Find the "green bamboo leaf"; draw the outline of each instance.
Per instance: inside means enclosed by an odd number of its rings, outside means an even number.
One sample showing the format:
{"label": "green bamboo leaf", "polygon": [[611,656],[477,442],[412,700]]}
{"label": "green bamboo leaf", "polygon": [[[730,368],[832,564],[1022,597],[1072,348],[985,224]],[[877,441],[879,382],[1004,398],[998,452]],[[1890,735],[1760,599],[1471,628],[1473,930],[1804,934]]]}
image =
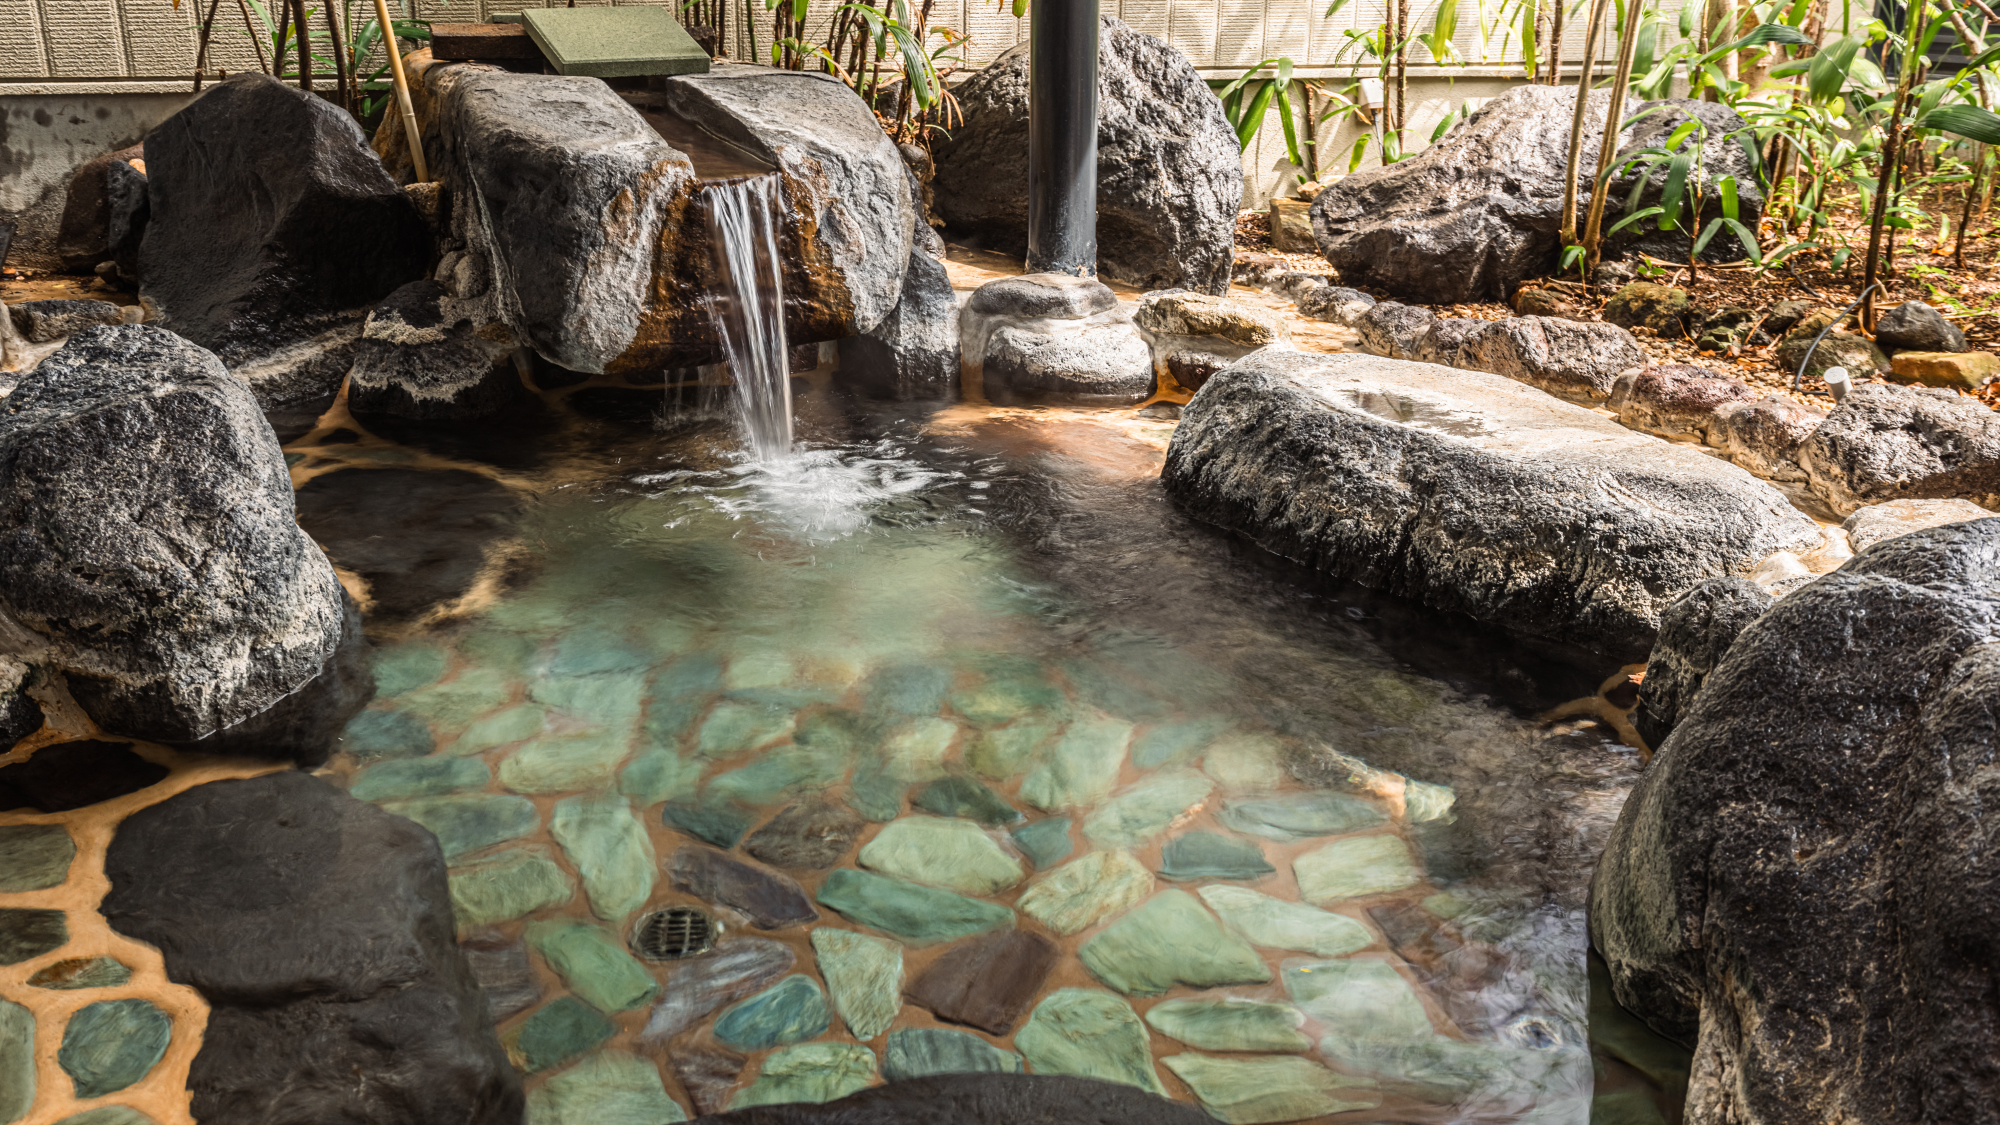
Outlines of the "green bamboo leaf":
{"label": "green bamboo leaf", "polygon": [[1260,127],[1274,95],[1275,91],[1272,83],[1265,81],[1257,89],[1236,128],[1240,147],[1247,149],[1251,140]]}
{"label": "green bamboo leaf", "polygon": [[1918,127],[1939,130],[1980,143],[2000,145],[2000,115],[1973,105],[1955,104],[1937,107],[1923,116],[1917,123]]}
{"label": "green bamboo leaf", "polygon": [[1716,182],[1723,216],[1732,221],[1739,219],[1738,185],[1733,175],[1725,175],[1718,178]]}
{"label": "green bamboo leaf", "polygon": [[1837,96],[1845,86],[1857,52],[1862,44],[1856,36],[1846,36],[1823,48],[1810,59],[1807,87],[1809,97],[1816,103],[1824,103]]}
{"label": "green bamboo leaf", "polygon": [[1457,8],[1458,0],[1441,0],[1434,17],[1431,33],[1424,40],[1434,60],[1441,64],[1459,59],[1453,41],[1455,37],[1458,18]]}
{"label": "green bamboo leaf", "polygon": [[1289,99],[1280,88],[1275,97],[1278,108],[1289,160],[1295,167],[1304,168],[1306,162],[1300,149],[1293,117],[1293,110]]}
{"label": "green bamboo leaf", "polygon": [[1781,23],[1767,23],[1759,26],[1743,37],[1731,43],[1713,49],[1707,54],[1702,56],[1702,61],[1712,61],[1734,52],[1772,45],[1811,46],[1813,41],[1795,28]]}
{"label": "green bamboo leaf", "polygon": [[1763,262],[1760,249],[1754,233],[1744,224],[1733,218],[1722,220],[1736,235],[1750,261],[1755,265],[1761,266]]}
{"label": "green bamboo leaf", "polygon": [[1707,227],[1696,240],[1691,250],[1691,255],[1698,256],[1704,251],[1715,235],[1725,228],[1725,219],[1718,218],[1710,222]]}
{"label": "green bamboo leaf", "polygon": [[1663,231],[1672,230],[1678,224],[1680,207],[1685,191],[1688,177],[1692,170],[1693,153],[1682,153],[1669,160],[1661,201],[1662,214],[1659,219],[1658,228]]}
{"label": "green bamboo leaf", "polygon": [[1694,34],[1695,20],[1695,13],[1697,4],[1703,4],[1705,0],[1684,0],[1680,13],[1678,23],[1679,35],[1685,40]]}
{"label": "green bamboo leaf", "polygon": [[1663,209],[1657,206],[1653,206],[1624,217],[1605,232],[1606,236],[1616,233],[1625,227],[1662,213]]}
{"label": "green bamboo leaf", "polygon": [[1365,158],[1366,148],[1372,138],[1370,134],[1364,133],[1356,139],[1350,153],[1349,168],[1349,174],[1355,172],[1361,162]]}

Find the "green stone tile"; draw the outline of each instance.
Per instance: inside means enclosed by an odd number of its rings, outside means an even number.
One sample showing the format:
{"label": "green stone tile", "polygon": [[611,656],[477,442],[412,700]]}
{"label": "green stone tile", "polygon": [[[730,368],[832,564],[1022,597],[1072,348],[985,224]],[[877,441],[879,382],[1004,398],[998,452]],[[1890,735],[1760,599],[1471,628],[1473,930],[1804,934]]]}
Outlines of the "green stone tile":
{"label": "green stone tile", "polygon": [[546,674],[552,677],[578,677],[614,673],[643,673],[648,671],[656,661],[656,655],[649,649],[621,636],[596,630],[576,630],[565,636],[558,644],[548,663]]}
{"label": "green stone tile", "polygon": [[502,785],[514,792],[536,794],[603,790],[612,787],[619,766],[632,751],[631,731],[613,726],[561,734],[546,733],[524,744],[501,762],[497,775]]}
{"label": "green stone tile", "polygon": [[349,790],[349,795],[363,801],[379,801],[441,795],[485,787],[491,779],[491,772],[485,764],[475,759],[445,758],[432,757],[391,761],[367,768],[358,775]]}
{"label": "green stone tile", "polygon": [[554,676],[534,681],[528,693],[533,701],[564,712],[591,725],[625,729],[638,720],[646,697],[646,678],[638,673],[608,673],[588,676]]}
{"label": "green stone tile", "polygon": [[447,681],[409,693],[399,700],[400,709],[431,719],[443,730],[464,729],[475,720],[507,703],[513,698],[516,682],[513,677],[500,669],[478,666],[465,668]]}
{"label": "green stone tile", "polygon": [[949,700],[955,710],[977,726],[984,728],[996,727],[1036,713],[1050,711],[1061,707],[1064,701],[1060,690],[1048,682],[1033,662],[1025,660],[990,669],[977,685],[953,692]]}
{"label": "green stone tile", "polygon": [[540,645],[538,636],[533,636],[494,624],[483,624],[464,635],[458,643],[458,650],[473,662],[517,675],[525,674]]}
{"label": "green stone tile", "polygon": [[1001,796],[972,777],[952,776],[936,780],[920,788],[911,799],[915,806],[940,816],[969,819],[984,825],[995,826],[1017,823],[1023,816]]}
{"label": "green stone tile", "polygon": [[1165,1097],[1166,1093],[1153,1067],[1148,1031],[1126,1000],[1096,989],[1063,988],[1042,999],[1013,1041],[1033,1073],[1062,1074],[1126,1083]]}
{"label": "green stone tile", "polygon": [[1108,797],[1116,783],[1134,727],[1123,720],[1099,718],[1072,723],[1045,752],[1043,759],[1024,779],[1020,793],[1022,799],[1046,811],[1094,805]]}
{"label": "green stone tile", "polygon": [[759,651],[732,656],[728,659],[723,679],[723,688],[732,692],[759,688],[782,687],[792,682],[797,676],[798,668],[790,657],[779,652]]}
{"label": "green stone tile", "polygon": [[1320,1040],[1320,1057],[1347,1072],[1364,1076],[1386,1089],[1416,1100],[1444,1104],[1558,1104],[1551,1096],[1566,1097],[1574,1092],[1575,1073],[1584,1063],[1583,1050],[1523,1048],[1488,1042],[1470,1042],[1417,1031],[1400,1038],[1367,1034],[1370,1029],[1329,1024],[1337,1033]]}
{"label": "green stone tile", "polygon": [[733,803],[670,801],[662,808],[662,822],[722,849],[733,849],[753,824],[753,812]]}
{"label": "green stone tile", "polygon": [[648,835],[623,797],[611,796],[570,798],[556,804],[551,821],[551,832],[579,874],[595,915],[607,921],[617,923],[646,902],[652,891],[658,872],[658,859]]}
{"label": "green stone tile", "polygon": [[991,1045],[975,1034],[942,1028],[909,1028],[890,1032],[883,1057],[883,1076],[891,1082],[936,1075],[984,1073],[1022,1073],[1023,1061],[1019,1054]]}
{"label": "green stone tile", "polygon": [[1311,1048],[1311,1039],[1299,1030],[1305,1017],[1296,1007],[1288,1004],[1238,1000],[1215,1001],[1195,1000],[1167,1000],[1153,1006],[1145,1015],[1146,1022],[1163,1034],[1194,1047],[1208,1050],[1262,1052],[1295,1052]]}
{"label": "green stone tile", "polygon": [[1046,870],[1068,858],[1075,848],[1070,836],[1071,820],[1065,816],[1037,821],[1013,830],[1012,836],[1017,846],[1037,870]]}
{"label": "green stone tile", "polygon": [[1092,852],[1059,868],[1035,882],[1016,900],[1019,909],[1059,934],[1072,935],[1147,898],[1155,883],[1151,872],[1135,858],[1121,851]]}
{"label": "green stone tile", "polygon": [[1393,834],[1381,834],[1340,840],[1295,858],[1293,866],[1302,899],[1318,904],[1399,890],[1417,884],[1422,877],[1405,843]]}
{"label": "green stone tile", "polygon": [[113,958],[100,956],[91,958],[78,958],[59,961],[38,971],[29,978],[27,983],[32,987],[55,990],[76,990],[122,986],[131,980],[131,969]]}
{"label": "green stone tile", "polygon": [[400,710],[371,710],[360,711],[344,728],[338,740],[340,750],[363,762],[392,758],[419,757],[433,752],[434,742],[429,726],[421,716]]}
{"label": "green stone tile", "polygon": [[830,1014],[825,995],[816,981],[802,974],[794,974],[763,991],[726,1009],[716,1020],[712,1028],[715,1038],[725,1045],[739,1050],[750,1051],[794,1043],[824,1034],[830,1028]]}
{"label": "green stone tile", "polygon": [[69,938],[64,911],[54,909],[21,908],[0,908],[0,965],[14,964],[33,959],[60,948]]}
{"label": "green stone tile", "polygon": [[1456,795],[1453,790],[1446,786],[1406,779],[1404,797],[1406,819],[1414,825],[1445,818],[1450,815],[1456,801]]}
{"label": "green stone tile", "polygon": [[508,708],[471,724],[451,744],[448,752],[455,756],[470,756],[534,737],[544,730],[548,712],[541,705],[529,703]]}
{"label": "green stone tile", "polygon": [[940,718],[918,718],[892,731],[880,746],[880,758],[889,774],[907,783],[927,781],[942,776],[945,761],[960,731],[956,724]]}
{"label": "green stone tile", "polygon": [[1168,889],[1104,928],[1079,949],[1079,957],[1097,979],[1129,995],[1159,995],[1178,982],[1196,988],[1269,982],[1272,974],[1249,945],[1227,931],[1190,893]]}
{"label": "green stone tile", "polygon": [[437,646],[426,644],[398,644],[384,647],[375,651],[371,665],[375,677],[377,697],[384,699],[403,694],[436,682],[442,678],[449,664],[449,654]]}
{"label": "green stone tile", "polygon": [[1134,764],[1143,770],[1186,762],[1229,729],[1226,719],[1210,718],[1150,727],[1134,740],[1132,754]]}
{"label": "green stone tile", "polygon": [[975,821],[924,816],[905,817],[888,824],[859,851],[861,865],[891,876],[976,895],[990,895],[1020,882],[1027,875],[1022,865]]}
{"label": "green stone tile", "polygon": [[1267,735],[1236,732],[1226,735],[1208,747],[1201,760],[1202,771],[1216,780],[1225,792],[1238,793],[1265,792],[1281,786],[1289,775],[1283,763],[1284,745],[1277,739]]}
{"label": "green stone tile", "polygon": [[1212,781],[1200,774],[1189,771],[1158,775],[1126,788],[1087,816],[1083,822],[1086,838],[1103,847],[1129,847],[1141,844],[1164,832],[1176,821],[1205,800],[1214,787]]}
{"label": "green stone tile", "polygon": [[569,876],[541,849],[508,849],[480,863],[449,872],[449,881],[454,915],[461,930],[511,921],[536,911],[565,905],[573,897],[575,888]]}
{"label": "green stone tile", "polygon": [[910,787],[908,779],[899,776],[881,761],[872,761],[864,764],[857,770],[849,788],[850,805],[867,820],[879,823],[893,820],[904,813],[904,797]]}
{"label": "green stone tile", "polygon": [[628,1010],[648,1002],[659,990],[659,984],[625,948],[623,942],[599,926],[573,921],[545,921],[531,923],[524,929],[527,940],[576,995],[606,1013]]}
{"label": "green stone tile", "polygon": [[56,824],[0,826],[0,893],[14,893],[46,889],[63,884],[76,850],[75,844],[66,828]]}
{"label": "green stone tile", "polygon": [[968,744],[965,754],[966,764],[980,775],[996,781],[1007,781],[1022,775],[1036,758],[1037,754],[1059,731],[1059,723],[1044,719],[1025,719],[999,729],[980,731]]}
{"label": "green stone tile", "polygon": [[97,1098],[125,1088],[140,1080],[163,1058],[172,1036],[172,1020],[154,1004],[138,998],[97,1002],[83,1007],[68,1019],[58,1053],[58,1063],[74,1084],[75,1097],[82,1099]]}
{"label": "green stone tile", "polygon": [[59,1120],[55,1125],[156,1125],[152,1118],[133,1108],[121,1105],[108,1105],[70,1115]]}
{"label": "green stone tile", "polygon": [[1366,926],[1353,918],[1259,893],[1246,888],[1212,884],[1198,889],[1202,898],[1226,924],[1257,945],[1275,949],[1292,950],[1339,958],[1374,944],[1375,936]]}
{"label": "green stone tile", "polygon": [[645,808],[666,801],[688,798],[696,793],[704,766],[701,761],[685,759],[669,746],[655,746],[641,751],[620,774],[619,791],[633,800],[638,807]]}
{"label": "green stone tile", "polygon": [[1337,1074],[1307,1059],[1293,1057],[1225,1059],[1186,1053],[1163,1058],[1162,1062],[1189,1085],[1210,1115],[1231,1125],[1263,1125],[1269,1123],[1288,1122],[1379,1106],[1382,1098],[1366,1080]]}
{"label": "green stone tile", "polygon": [[685,1110],[668,1095],[654,1063],[621,1050],[600,1050],[555,1075],[527,1095],[526,1125],[664,1125],[688,1120]]}
{"label": "green stone tile", "polygon": [[26,1115],[35,1098],[36,1088],[35,1039],[37,1022],[28,1008],[0,998],[0,1122],[15,1122]]}
{"label": "green stone tile", "polygon": [[414,821],[432,832],[438,839],[447,863],[467,853],[533,833],[539,825],[539,815],[533,803],[524,797],[489,794],[476,794],[415,799],[388,803],[383,806],[386,810]]}
{"label": "green stone tile", "polygon": [[787,737],[792,733],[795,713],[791,709],[731,701],[718,704],[701,725],[697,743],[697,752],[704,758],[725,758],[766,745]]}
{"label": "green stone tile", "polygon": [[1286,962],[1281,972],[1288,995],[1308,1015],[1351,1036],[1392,1040],[1427,1039],[1433,1035],[1431,1021],[1413,987],[1393,966],[1375,959]]}
{"label": "green stone tile", "polygon": [[932,664],[900,664],[883,668],[870,677],[863,690],[866,708],[872,714],[920,717],[935,716],[941,709],[952,678],[947,668]]}
{"label": "green stone tile", "polygon": [[908,944],[927,945],[1013,925],[1014,913],[1004,906],[965,897],[874,874],[843,868],[830,873],[817,895],[818,902],[861,924],[889,933]]}
{"label": "green stone tile", "polygon": [[1160,875],[1175,882],[1206,879],[1256,880],[1276,872],[1256,844],[1197,830],[1171,839],[1163,847]]}
{"label": "green stone tile", "polygon": [[1223,824],[1237,831],[1284,842],[1313,837],[1357,831],[1386,823],[1388,815],[1379,805],[1362,797],[1330,792],[1311,792],[1225,800],[1219,815]]}
{"label": "green stone tile", "polygon": [[836,1043],[808,1043],[775,1050],[765,1060],[756,1081],[736,1094],[729,1104],[729,1110],[785,1103],[823,1103],[845,1097],[872,1085],[876,1076],[875,1056],[864,1046]]}
{"label": "green stone tile", "polygon": [[823,790],[841,781],[846,775],[848,762],[846,754],[793,746],[772,749],[747,766],[720,774],[710,780],[707,792],[711,800],[733,801],[753,805],[772,804],[794,794]]}
{"label": "green stone tile", "polygon": [[579,998],[565,995],[545,1005],[533,1013],[502,1042],[521,1069],[533,1073],[560,1065],[600,1045],[615,1034],[617,1027],[602,1014]]}
{"label": "green stone tile", "polygon": [[858,712],[844,709],[824,709],[811,712],[797,721],[794,731],[794,741],[800,745],[845,755],[851,759],[862,748],[872,748],[879,739],[879,733],[873,724]]}
{"label": "green stone tile", "polygon": [[896,943],[845,930],[821,926],[812,930],[811,939],[818,965],[834,1004],[850,1034],[859,1041],[869,1041],[885,1032],[902,1008],[903,951]]}
{"label": "green stone tile", "polygon": [[522,17],[531,37],[558,74],[606,78],[648,75],[671,75],[708,73],[709,58],[665,8],[637,7],[523,9]]}

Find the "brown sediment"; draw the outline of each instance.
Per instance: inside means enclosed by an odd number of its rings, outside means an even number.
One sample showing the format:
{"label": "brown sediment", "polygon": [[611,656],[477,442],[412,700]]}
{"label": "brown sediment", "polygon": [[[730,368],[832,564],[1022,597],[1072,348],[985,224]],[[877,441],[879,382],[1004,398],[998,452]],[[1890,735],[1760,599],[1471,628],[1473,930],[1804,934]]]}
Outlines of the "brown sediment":
{"label": "brown sediment", "polygon": [[1555,723],[1567,719],[1585,718],[1598,720],[1611,727],[1621,742],[1640,751],[1642,763],[1649,761],[1653,753],[1631,721],[1630,714],[1636,703],[1622,707],[1608,698],[1610,694],[1633,682],[1635,676],[1642,676],[1647,665],[1641,663],[1623,666],[1603,682],[1597,694],[1563,703],[1538,716],[1538,722]]}

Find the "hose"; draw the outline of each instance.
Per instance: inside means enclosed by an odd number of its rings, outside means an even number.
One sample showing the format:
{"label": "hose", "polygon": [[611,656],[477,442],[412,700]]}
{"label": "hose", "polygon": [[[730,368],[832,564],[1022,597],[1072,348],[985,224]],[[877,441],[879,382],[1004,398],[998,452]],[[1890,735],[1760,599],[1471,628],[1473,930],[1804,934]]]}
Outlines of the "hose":
{"label": "hose", "polygon": [[1799,393],[1804,374],[1816,349],[1826,336],[1838,325],[1842,324],[1862,303],[1874,291],[1882,288],[1881,282],[1873,282],[1837,317],[1831,321],[1814,339],[1802,358],[1794,375],[1791,388],[1794,393]]}

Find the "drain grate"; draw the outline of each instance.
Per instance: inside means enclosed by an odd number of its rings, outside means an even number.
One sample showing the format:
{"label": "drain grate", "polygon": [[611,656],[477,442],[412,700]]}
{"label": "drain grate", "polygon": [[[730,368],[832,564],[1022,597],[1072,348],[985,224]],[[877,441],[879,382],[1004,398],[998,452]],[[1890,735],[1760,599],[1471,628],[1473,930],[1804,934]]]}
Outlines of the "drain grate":
{"label": "drain grate", "polygon": [[654,961],[678,960],[706,953],[712,949],[721,927],[703,911],[687,907],[671,907],[643,915],[634,927],[630,944],[643,958]]}

